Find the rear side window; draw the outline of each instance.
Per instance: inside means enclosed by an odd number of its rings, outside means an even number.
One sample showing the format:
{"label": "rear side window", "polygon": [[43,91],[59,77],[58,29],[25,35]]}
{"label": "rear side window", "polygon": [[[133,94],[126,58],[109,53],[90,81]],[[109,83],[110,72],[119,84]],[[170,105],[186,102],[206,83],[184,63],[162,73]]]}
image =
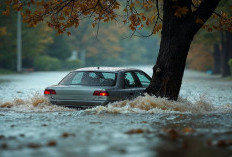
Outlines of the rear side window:
{"label": "rear side window", "polygon": [[135,73],[139,80],[142,86],[146,88],[147,87],[148,87],[150,83],[150,79],[145,73],[141,72],[135,72]]}
{"label": "rear side window", "polygon": [[116,82],[117,75],[116,73],[108,72],[102,72],[86,71],[78,72],[80,71],[76,72],[73,72],[67,75],[59,84],[64,85],[77,85],[102,86],[114,86]]}
{"label": "rear side window", "polygon": [[138,85],[135,80],[131,72],[126,72],[124,75],[124,84],[125,88],[129,88],[138,87]]}
{"label": "rear side window", "polygon": [[102,73],[103,77],[106,79],[114,79],[115,77],[115,73],[108,73],[104,72],[106,73]]}
{"label": "rear side window", "polygon": [[71,84],[80,84],[81,82],[81,80],[83,76],[83,72],[79,72],[81,73],[77,73],[76,76],[75,74],[71,80]]}

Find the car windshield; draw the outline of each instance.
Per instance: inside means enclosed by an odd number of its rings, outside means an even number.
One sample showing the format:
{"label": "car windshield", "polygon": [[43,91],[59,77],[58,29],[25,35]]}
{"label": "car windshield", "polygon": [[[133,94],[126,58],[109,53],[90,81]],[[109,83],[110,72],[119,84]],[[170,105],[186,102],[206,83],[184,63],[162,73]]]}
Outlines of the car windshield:
{"label": "car windshield", "polygon": [[114,86],[116,82],[116,80],[117,74],[112,72],[104,72],[86,71],[76,71],[68,74],[59,84],[62,85],[81,85],[98,86]]}

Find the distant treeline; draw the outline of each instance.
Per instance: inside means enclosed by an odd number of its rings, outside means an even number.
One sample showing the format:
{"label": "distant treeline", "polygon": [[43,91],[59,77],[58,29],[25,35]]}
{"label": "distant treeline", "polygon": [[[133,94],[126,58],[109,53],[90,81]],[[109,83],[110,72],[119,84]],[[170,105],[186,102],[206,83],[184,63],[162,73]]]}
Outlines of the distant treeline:
{"label": "distant treeline", "polygon": [[[37,26],[32,28],[22,24],[22,66],[26,69],[31,69],[39,71],[48,70],[63,70],[74,69],[83,66],[113,66],[151,64],[155,63],[159,47],[159,37],[141,38],[137,38],[135,37],[131,38],[127,26],[119,26],[112,24],[102,24],[99,30],[93,29],[90,23],[86,21],[77,29],[73,28],[70,30],[71,34],[65,34],[59,35],[46,25],[46,23],[42,23]],[[16,71],[17,60],[16,62],[17,54],[17,12],[13,12],[8,16],[4,16],[0,15],[0,69]]]}
{"label": "distant treeline", "polygon": [[190,49],[190,50],[187,61],[187,66],[188,68],[202,71],[207,71],[213,74],[220,74],[223,78],[232,74],[232,33],[230,32],[222,32],[218,31],[208,32],[201,30],[196,36],[194,41]]}

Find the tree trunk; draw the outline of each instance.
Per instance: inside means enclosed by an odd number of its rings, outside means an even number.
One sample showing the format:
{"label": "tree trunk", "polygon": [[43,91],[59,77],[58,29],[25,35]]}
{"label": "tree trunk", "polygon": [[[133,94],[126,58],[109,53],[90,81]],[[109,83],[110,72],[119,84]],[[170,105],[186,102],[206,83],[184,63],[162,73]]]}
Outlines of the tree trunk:
{"label": "tree trunk", "polygon": [[230,69],[228,63],[230,57],[231,45],[232,44],[231,33],[227,32],[224,34],[222,31],[221,36],[222,51],[221,58],[221,71],[222,77],[225,77],[230,75]]}
{"label": "tree trunk", "polygon": [[215,44],[214,45],[214,54],[213,55],[214,59],[213,74],[220,74],[220,69],[221,61],[220,57],[221,59],[221,52],[220,54],[219,44],[217,43]]}
{"label": "tree trunk", "polygon": [[[218,4],[219,0],[206,0],[202,2],[197,11],[193,12],[191,10],[191,4],[192,0],[163,0],[163,24],[159,54],[156,64],[153,68],[153,74],[151,82],[149,87],[144,91],[151,95],[154,95],[158,97],[165,97],[171,100],[177,100],[182,82],[182,79],[185,67],[187,57],[190,45],[196,32],[200,29],[203,24],[196,23],[196,17],[199,17],[205,21],[208,19]],[[174,15],[176,10],[176,5],[182,8],[185,7],[189,9],[189,12],[183,17],[179,18]]]}
{"label": "tree trunk", "polygon": [[232,59],[232,33],[230,31],[229,36],[229,58]]}

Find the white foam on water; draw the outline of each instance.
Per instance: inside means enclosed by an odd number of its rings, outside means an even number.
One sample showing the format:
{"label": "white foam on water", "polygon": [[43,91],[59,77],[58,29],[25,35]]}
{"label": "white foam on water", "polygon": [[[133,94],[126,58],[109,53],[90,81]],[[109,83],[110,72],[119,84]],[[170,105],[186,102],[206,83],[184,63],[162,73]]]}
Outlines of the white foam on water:
{"label": "white foam on water", "polygon": [[0,102],[0,109],[8,110],[12,111],[29,113],[34,112],[54,112],[71,111],[76,111],[73,109],[67,108],[54,105],[50,103],[48,99],[41,95],[34,93],[34,94],[26,99],[15,98],[13,101],[7,102]]}
{"label": "white foam on water", "polygon": [[[144,96],[140,96],[132,100],[126,100],[112,103],[105,106],[98,106],[90,109],[86,109],[85,112],[98,113],[96,114],[103,113],[110,113],[114,114],[119,113],[147,113],[151,114],[158,113],[232,113],[232,104],[219,105],[215,105],[210,102],[205,96],[201,96],[198,101],[197,99],[195,102],[191,102],[186,99],[178,99],[178,101],[171,101],[164,98],[158,98],[154,96],[146,95]],[[75,111],[77,110],[51,104],[48,99],[41,95],[35,93],[26,99],[21,99],[17,98],[10,102],[0,102],[0,109],[8,110],[12,111],[29,113],[34,112],[58,112]]]}
{"label": "white foam on water", "polygon": [[164,98],[158,98],[154,96],[146,95],[144,96],[140,96],[136,98],[133,100],[127,100],[116,102],[109,104],[106,106],[99,106],[91,109],[87,109],[86,112],[91,112],[99,114],[100,113],[148,113],[152,114],[157,113],[219,113],[232,113],[232,104],[228,104],[217,106],[218,105],[213,105],[205,96],[201,96],[198,101],[192,102],[191,102],[185,99],[178,99],[178,101],[171,101]]}

